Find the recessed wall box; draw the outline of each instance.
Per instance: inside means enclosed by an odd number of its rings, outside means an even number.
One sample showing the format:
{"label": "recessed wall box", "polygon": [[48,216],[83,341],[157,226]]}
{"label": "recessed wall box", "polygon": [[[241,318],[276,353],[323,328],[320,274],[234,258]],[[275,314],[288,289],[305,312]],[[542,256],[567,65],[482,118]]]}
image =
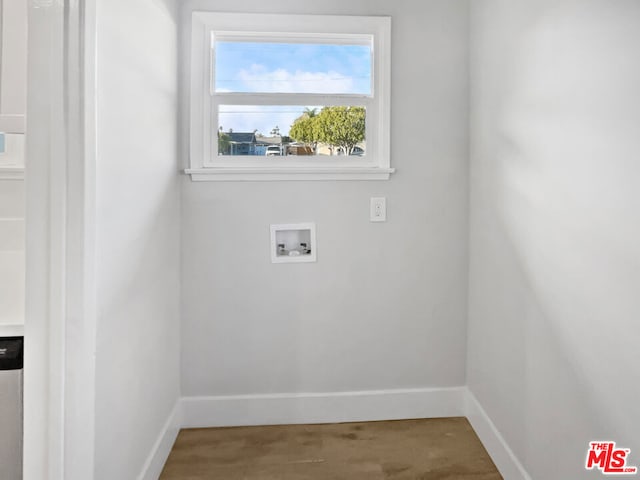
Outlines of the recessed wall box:
{"label": "recessed wall box", "polygon": [[286,263],[315,262],[317,258],[316,252],[317,248],[315,223],[302,223],[298,224],[279,224],[270,226],[271,236],[271,257],[272,263]]}

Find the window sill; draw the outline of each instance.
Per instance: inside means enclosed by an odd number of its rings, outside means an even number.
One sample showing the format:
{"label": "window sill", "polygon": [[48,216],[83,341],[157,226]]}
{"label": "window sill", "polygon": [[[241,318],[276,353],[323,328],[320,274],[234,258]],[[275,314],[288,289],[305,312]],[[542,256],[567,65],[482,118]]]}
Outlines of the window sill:
{"label": "window sill", "polygon": [[0,114],[0,131],[5,133],[16,134],[24,134],[26,130],[26,119],[25,115]]}
{"label": "window sill", "polygon": [[275,167],[268,168],[262,167],[258,168],[252,167],[210,167],[208,168],[186,169],[185,173],[191,176],[192,181],[298,181],[302,180],[311,181],[327,181],[354,180],[358,181],[381,180],[388,180],[395,169],[391,168],[363,167]]}
{"label": "window sill", "polygon": [[23,180],[25,172],[23,167],[4,167],[0,166],[0,180]]}

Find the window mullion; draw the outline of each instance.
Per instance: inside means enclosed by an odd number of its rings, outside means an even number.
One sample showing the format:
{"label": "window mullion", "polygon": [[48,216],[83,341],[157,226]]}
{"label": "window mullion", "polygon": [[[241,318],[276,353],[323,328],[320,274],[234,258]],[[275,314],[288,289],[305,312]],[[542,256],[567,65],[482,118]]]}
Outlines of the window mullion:
{"label": "window mullion", "polygon": [[214,105],[277,105],[328,106],[366,106],[372,104],[374,98],[358,95],[336,94],[327,95],[292,93],[280,94],[282,93],[228,93],[216,93],[212,96]]}

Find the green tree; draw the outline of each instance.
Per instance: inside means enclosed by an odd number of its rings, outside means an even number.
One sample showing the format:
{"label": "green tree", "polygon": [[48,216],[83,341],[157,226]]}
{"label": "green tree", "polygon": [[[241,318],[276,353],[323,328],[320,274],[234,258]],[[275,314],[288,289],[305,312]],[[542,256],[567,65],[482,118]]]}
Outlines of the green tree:
{"label": "green tree", "polygon": [[298,142],[307,143],[313,143],[317,142],[317,135],[315,131],[315,124],[317,117],[310,117],[305,114],[303,114],[295,120],[292,126],[290,127],[289,136]]}
{"label": "green tree", "polygon": [[351,154],[354,147],[359,143],[365,140],[365,120],[366,116],[364,107],[357,107],[334,106],[323,108],[319,114],[313,119],[314,125],[313,131],[317,141],[327,144],[333,147],[343,148],[346,155]]}
{"label": "green tree", "polygon": [[307,118],[312,118],[317,116],[318,112],[317,113],[317,108],[314,108],[306,107],[303,112],[303,115],[309,117]]}
{"label": "green tree", "polygon": [[351,154],[357,144],[365,140],[365,123],[366,113],[364,107],[331,106],[323,108],[318,114],[315,109],[306,108],[302,115],[296,119],[290,129],[290,136],[298,142],[314,144],[321,142],[326,144],[332,148],[342,148],[347,155]]}
{"label": "green tree", "polygon": [[228,154],[230,150],[231,143],[230,142],[230,136],[219,130],[218,135],[218,154]]}

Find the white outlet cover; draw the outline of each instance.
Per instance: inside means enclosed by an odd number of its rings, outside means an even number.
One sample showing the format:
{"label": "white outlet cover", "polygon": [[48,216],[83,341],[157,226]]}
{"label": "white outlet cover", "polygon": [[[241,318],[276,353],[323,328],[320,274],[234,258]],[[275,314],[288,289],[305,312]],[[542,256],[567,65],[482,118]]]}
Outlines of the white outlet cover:
{"label": "white outlet cover", "polygon": [[372,197],[370,201],[370,222],[386,222],[386,197]]}

